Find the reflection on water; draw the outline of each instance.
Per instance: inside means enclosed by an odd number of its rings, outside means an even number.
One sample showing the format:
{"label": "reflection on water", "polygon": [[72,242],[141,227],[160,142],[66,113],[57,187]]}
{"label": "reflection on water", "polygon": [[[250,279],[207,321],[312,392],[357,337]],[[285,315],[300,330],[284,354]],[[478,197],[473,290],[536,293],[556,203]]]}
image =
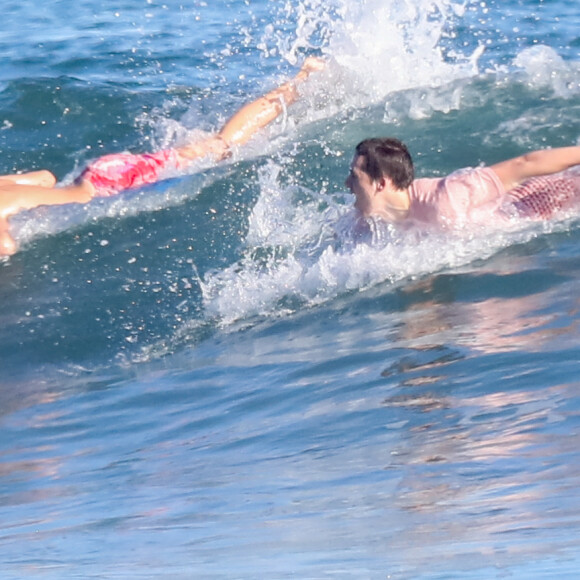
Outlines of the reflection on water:
{"label": "reflection on water", "polygon": [[396,538],[397,548],[407,562],[428,564],[438,557],[460,562],[468,569],[484,564],[502,566],[522,557],[540,559],[548,554],[562,556],[576,548],[576,539],[565,532],[580,525],[578,481],[580,469],[573,459],[576,453],[578,425],[578,384],[572,384],[468,396],[462,396],[459,391],[441,398],[436,405],[432,403],[408,406],[408,413],[421,412],[412,419],[414,427],[406,432],[389,469],[400,469],[404,474],[395,495],[397,507],[409,513],[409,526]]}
{"label": "reflection on water", "polygon": [[[580,404],[577,382],[560,382],[559,377],[569,377],[576,358],[569,346],[578,342],[575,318],[579,300],[572,290],[577,276],[571,268],[557,285],[531,292],[529,282],[519,296],[517,271],[489,277],[480,269],[475,277],[451,281],[434,277],[407,287],[403,294],[407,302],[398,332],[403,348],[400,357],[381,372],[383,377],[397,385],[383,401],[385,409],[400,409],[407,421],[387,469],[402,475],[393,498],[398,508],[409,514],[408,524],[394,539],[403,570],[419,565],[447,568],[449,559],[460,569],[470,570],[488,566],[506,566],[521,558],[531,561],[550,556],[564,559],[576,550],[576,537],[568,533],[580,525],[580,495],[577,484],[580,474],[576,454]],[[476,300],[477,292],[489,297]],[[500,296],[509,287],[510,296]]]}

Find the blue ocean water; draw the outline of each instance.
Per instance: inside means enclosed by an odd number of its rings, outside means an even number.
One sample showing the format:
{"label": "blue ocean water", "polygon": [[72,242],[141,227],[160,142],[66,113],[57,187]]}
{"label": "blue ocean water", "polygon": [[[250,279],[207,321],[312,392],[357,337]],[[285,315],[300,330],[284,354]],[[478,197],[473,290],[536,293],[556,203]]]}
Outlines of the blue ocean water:
{"label": "blue ocean water", "polygon": [[534,579],[576,578],[580,564],[579,343],[580,218],[576,212],[551,222],[390,240],[381,247],[335,247],[335,228],[352,203],[343,186],[354,145],[368,135],[397,135],[410,145],[420,175],[441,175],[456,168],[494,162],[534,148],[580,143],[580,13],[575,2],[531,0],[456,2],[448,0],[247,0],[187,1],[123,0],[119,2],[6,0],[0,25],[0,172],[48,167],[66,184],[90,160],[108,152],[155,150],[216,130],[238,107],[293,75],[306,55],[324,55],[330,65],[307,82],[301,99],[282,118],[220,166],[201,165],[160,184],[81,206],[44,207],[18,215],[10,222],[21,251],[0,263],[0,569],[5,579],[124,578],[249,578]]}

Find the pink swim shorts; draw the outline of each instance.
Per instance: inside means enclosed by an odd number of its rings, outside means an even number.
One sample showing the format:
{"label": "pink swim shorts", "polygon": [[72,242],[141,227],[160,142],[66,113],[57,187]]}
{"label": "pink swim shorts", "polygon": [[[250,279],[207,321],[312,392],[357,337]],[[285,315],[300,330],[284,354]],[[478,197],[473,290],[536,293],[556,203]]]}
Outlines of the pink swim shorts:
{"label": "pink swim shorts", "polygon": [[511,190],[507,194],[508,198],[517,210],[519,215],[531,218],[550,219],[557,211],[568,209],[580,200],[580,175],[572,172],[567,172],[561,174],[533,177]]}
{"label": "pink swim shorts", "polygon": [[117,194],[121,191],[138,187],[158,181],[163,173],[180,168],[180,159],[175,150],[169,149],[155,153],[135,155],[128,153],[123,153],[107,155],[98,159],[92,163],[84,170],[79,179],[88,181],[94,186],[97,197],[105,197]]}

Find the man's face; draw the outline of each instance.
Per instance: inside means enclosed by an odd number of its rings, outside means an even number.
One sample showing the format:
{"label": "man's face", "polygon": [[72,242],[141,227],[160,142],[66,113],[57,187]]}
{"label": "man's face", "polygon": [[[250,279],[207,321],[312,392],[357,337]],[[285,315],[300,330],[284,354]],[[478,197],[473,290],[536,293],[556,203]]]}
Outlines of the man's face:
{"label": "man's face", "polygon": [[361,168],[364,164],[364,157],[356,154],[351,164],[350,172],[345,182],[345,185],[355,197],[355,208],[364,215],[368,215],[372,207],[372,203],[376,190],[375,183],[367,173]]}

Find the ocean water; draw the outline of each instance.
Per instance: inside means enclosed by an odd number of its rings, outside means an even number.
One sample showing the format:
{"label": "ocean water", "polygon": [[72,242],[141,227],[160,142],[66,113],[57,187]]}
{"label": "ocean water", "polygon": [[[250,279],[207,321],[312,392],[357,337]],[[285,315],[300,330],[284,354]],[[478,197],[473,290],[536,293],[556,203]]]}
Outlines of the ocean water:
{"label": "ocean water", "polygon": [[488,227],[461,233],[430,233],[418,238],[396,234],[379,247],[336,245],[336,228],[353,203],[343,184],[355,144],[368,135],[395,135],[409,143],[420,175],[441,175],[456,168],[495,162],[535,148],[580,143],[580,12],[576,2],[560,0],[451,1],[447,0],[188,0],[54,1],[5,0],[0,28],[0,173],[47,167],[67,184],[88,161],[108,152],[155,150],[215,131],[238,107],[293,75],[306,55],[324,55],[329,66],[306,83],[301,100],[224,164],[201,164],[162,183],[81,206],[42,207],[16,216],[10,224],[21,251],[0,263],[0,575],[2,579],[142,579],[359,578],[428,580],[510,578],[530,580],[576,578],[580,567],[580,405],[579,360],[580,214],[573,212],[546,223]]}

